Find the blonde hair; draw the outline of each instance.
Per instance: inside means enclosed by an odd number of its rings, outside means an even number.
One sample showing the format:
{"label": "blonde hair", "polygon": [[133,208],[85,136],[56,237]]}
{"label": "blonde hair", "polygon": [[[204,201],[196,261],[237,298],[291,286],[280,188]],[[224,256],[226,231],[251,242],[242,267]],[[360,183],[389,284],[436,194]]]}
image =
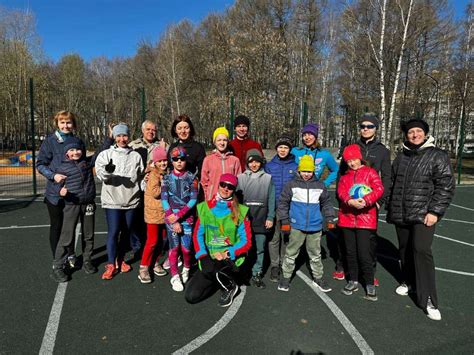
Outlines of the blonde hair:
{"label": "blonde hair", "polygon": [[60,128],[58,126],[59,121],[65,119],[69,120],[72,122],[74,130],[75,129],[77,128],[77,122],[76,117],[72,112],[65,110],[63,110],[56,113],[53,120],[56,127],[56,128]]}

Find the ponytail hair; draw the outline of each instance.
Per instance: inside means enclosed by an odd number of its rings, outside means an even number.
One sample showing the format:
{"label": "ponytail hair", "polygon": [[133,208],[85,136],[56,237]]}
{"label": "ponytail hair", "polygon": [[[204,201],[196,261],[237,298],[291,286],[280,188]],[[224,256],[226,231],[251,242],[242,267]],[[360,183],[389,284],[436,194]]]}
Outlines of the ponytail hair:
{"label": "ponytail hair", "polygon": [[233,222],[237,227],[239,223],[240,211],[240,205],[237,197],[234,193],[230,206],[231,210],[231,218]]}

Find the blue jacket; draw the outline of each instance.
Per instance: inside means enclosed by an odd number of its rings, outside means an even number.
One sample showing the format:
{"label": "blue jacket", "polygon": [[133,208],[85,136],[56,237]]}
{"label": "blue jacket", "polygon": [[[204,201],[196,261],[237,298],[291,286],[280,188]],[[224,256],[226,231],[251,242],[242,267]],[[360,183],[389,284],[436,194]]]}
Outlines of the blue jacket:
{"label": "blue jacket", "polygon": [[297,174],[294,179],[287,183],[282,192],[277,210],[277,218],[282,224],[290,224],[292,228],[307,232],[316,232],[322,230],[323,224],[323,217],[328,220],[333,220],[336,216],[330,197],[326,188],[323,183],[313,178],[305,182],[301,176]]}
{"label": "blue jacket", "polygon": [[338,174],[339,166],[334,158],[329,151],[324,149],[318,148],[312,149],[305,147],[293,147],[290,153],[294,155],[296,163],[299,163],[300,159],[305,155],[313,156],[315,164],[315,176],[317,180],[320,180],[321,176],[324,171],[324,168],[327,166],[330,172],[324,181],[324,185],[327,187],[331,185],[336,179]]}
{"label": "blue jacket", "polygon": [[[45,193],[45,197],[52,205],[57,205],[62,198],[59,194],[57,188],[54,183],[54,175],[56,174],[56,170],[62,162],[64,155],[64,145],[72,136],[68,136],[64,139],[56,132],[48,136],[43,142],[40,148],[36,164],[37,170],[47,179],[47,183]],[[85,147],[83,147],[83,152],[86,152]]]}
{"label": "blue jacket", "polygon": [[278,154],[276,154],[271,161],[266,164],[264,168],[265,172],[271,175],[272,179],[275,189],[275,194],[276,206],[277,206],[282,191],[287,182],[293,179],[297,172],[298,165],[295,161],[295,157],[290,154],[287,159],[283,160],[279,158]]}

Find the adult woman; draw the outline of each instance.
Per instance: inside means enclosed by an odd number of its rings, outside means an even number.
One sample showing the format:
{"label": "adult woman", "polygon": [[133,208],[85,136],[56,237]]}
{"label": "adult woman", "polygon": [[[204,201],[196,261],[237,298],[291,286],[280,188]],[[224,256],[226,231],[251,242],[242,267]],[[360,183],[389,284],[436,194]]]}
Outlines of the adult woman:
{"label": "adult woman", "polygon": [[187,152],[186,165],[187,170],[194,174],[200,179],[203,161],[206,155],[204,147],[201,143],[196,142],[193,138],[195,135],[195,130],[190,118],[186,115],[180,115],[172,122],[171,133],[172,136],[178,140],[171,144],[168,150],[168,160],[170,161],[169,153],[177,146],[183,146]]}
{"label": "adult woman", "polygon": [[105,267],[105,271],[102,276],[102,279],[109,280],[119,271],[124,272],[130,271],[131,267],[123,261],[124,251],[119,248],[118,241],[118,237],[121,230],[122,221],[125,221],[128,230],[132,235],[134,232],[132,225],[135,213],[140,203],[140,183],[144,173],[144,167],[141,155],[128,146],[129,138],[129,129],[127,125],[123,124],[114,125],[112,133],[115,143],[112,147],[101,152],[98,156],[96,162],[96,173],[99,179],[103,182],[102,186],[101,197],[102,207],[105,211],[108,227],[107,246],[108,262]]}
{"label": "adult woman", "polygon": [[[54,117],[55,132],[51,134],[45,139],[40,148],[36,165],[38,170],[47,180],[44,202],[46,203],[50,220],[50,231],[49,235],[51,251],[54,256],[61,232],[63,221],[63,217],[64,201],[54,186],[55,183],[61,183],[65,181],[66,175],[55,173],[64,158],[64,148],[65,144],[70,138],[74,136],[73,132],[77,127],[77,121],[75,115],[68,111],[63,110],[58,112]],[[74,267],[74,258],[72,257],[73,249],[70,251],[71,255],[69,259],[71,266]],[[82,147],[82,151],[85,152],[85,147]]]}
{"label": "adult woman", "polygon": [[226,307],[231,305],[235,295],[238,291],[238,287],[235,281],[235,273],[239,272],[238,267],[243,263],[245,255],[251,246],[251,236],[250,223],[247,216],[248,208],[239,204],[234,194],[238,181],[236,176],[231,174],[221,174],[218,191],[212,201],[204,201],[197,206],[198,217],[193,238],[193,242],[200,269],[191,279],[186,289],[185,298],[190,303],[198,303],[211,295],[218,287],[223,290],[219,302],[219,306]]}
{"label": "adult woman", "polygon": [[401,127],[407,139],[403,145],[403,151],[397,156],[392,165],[392,186],[388,209],[387,222],[395,224],[399,245],[399,249],[404,282],[395,290],[398,295],[407,295],[410,290],[416,290],[418,305],[423,308],[430,319],[437,320],[441,319],[436,291],[434,262],[431,248],[435,230],[435,225],[445,213],[454,194],[455,182],[448,154],[434,145],[434,137],[428,136],[429,128],[427,123],[420,119],[411,119]]}

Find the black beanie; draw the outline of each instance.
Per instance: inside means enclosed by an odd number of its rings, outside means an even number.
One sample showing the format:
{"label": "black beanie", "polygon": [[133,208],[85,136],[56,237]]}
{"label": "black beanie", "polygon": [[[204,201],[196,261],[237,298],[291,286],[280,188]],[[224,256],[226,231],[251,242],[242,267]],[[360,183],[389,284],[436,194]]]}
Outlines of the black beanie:
{"label": "black beanie", "polygon": [[359,125],[360,124],[365,121],[370,122],[376,126],[376,129],[380,128],[379,127],[379,121],[377,117],[374,113],[370,112],[367,112],[362,115],[362,116],[358,121]]}
{"label": "black beanie", "polygon": [[245,126],[250,127],[250,121],[248,117],[243,115],[240,115],[236,117],[234,121],[234,128],[239,125],[242,124],[247,125]]}
{"label": "black beanie", "polygon": [[84,150],[84,145],[83,141],[79,138],[75,137],[70,137],[65,141],[63,150],[65,154],[70,149],[79,149]]}
{"label": "black beanie", "polygon": [[401,128],[405,135],[407,135],[408,131],[412,128],[416,127],[420,128],[424,131],[425,135],[428,134],[429,130],[429,126],[427,122],[421,119],[415,118],[414,119],[410,119],[409,121],[402,123]]}
{"label": "black beanie", "polygon": [[250,162],[255,161],[257,161],[261,163],[262,164],[264,164],[265,160],[261,152],[257,149],[251,149],[247,152],[246,156],[246,160],[247,166]]}
{"label": "black beanie", "polygon": [[282,134],[278,139],[276,144],[275,146],[275,150],[278,146],[282,145],[285,145],[292,149],[293,145],[291,137],[286,134]]}

